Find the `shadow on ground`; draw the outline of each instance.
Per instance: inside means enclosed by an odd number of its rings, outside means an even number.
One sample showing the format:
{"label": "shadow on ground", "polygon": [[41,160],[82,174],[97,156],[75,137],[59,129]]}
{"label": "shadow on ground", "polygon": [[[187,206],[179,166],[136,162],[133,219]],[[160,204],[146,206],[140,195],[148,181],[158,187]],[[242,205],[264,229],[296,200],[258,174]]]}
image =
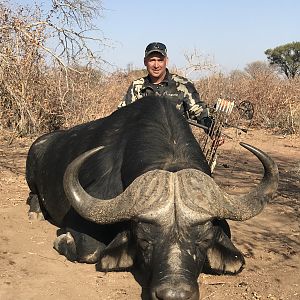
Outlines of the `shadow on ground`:
{"label": "shadow on ground", "polygon": [[[292,261],[295,256],[300,250],[300,241],[299,237],[300,227],[300,170],[299,161],[291,160],[288,156],[278,155],[271,155],[278,165],[279,171],[279,188],[273,200],[269,203],[261,214],[250,220],[243,222],[231,222],[231,226],[235,233],[234,237],[235,243],[242,251],[246,257],[257,258],[256,252],[265,259],[266,263],[273,264],[273,256],[278,256],[278,258],[288,264],[293,268],[298,268]],[[233,152],[225,149],[219,157],[218,162],[218,166],[214,174],[214,178],[222,188],[231,194],[238,194],[247,192],[258,183],[263,173],[263,167],[253,155],[244,151],[240,152]],[[258,264],[254,268],[258,271],[262,266]]]}

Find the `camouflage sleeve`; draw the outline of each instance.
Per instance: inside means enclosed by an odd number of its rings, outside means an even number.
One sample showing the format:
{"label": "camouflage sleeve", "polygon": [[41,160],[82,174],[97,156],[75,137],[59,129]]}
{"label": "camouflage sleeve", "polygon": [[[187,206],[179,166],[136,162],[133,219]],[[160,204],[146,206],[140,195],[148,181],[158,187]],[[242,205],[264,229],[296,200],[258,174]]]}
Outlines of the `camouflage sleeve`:
{"label": "camouflage sleeve", "polygon": [[120,109],[120,108],[128,105],[136,100],[134,94],[135,94],[134,91],[134,84],[132,83],[129,87],[126,94],[125,95],[123,99],[118,106],[118,109]]}
{"label": "camouflage sleeve", "polygon": [[185,104],[190,116],[194,118],[198,118],[203,115],[203,114],[208,115],[208,109],[206,103],[200,99],[199,93],[197,91],[193,83],[189,81],[186,83],[186,87],[188,91],[187,96],[185,99]]}

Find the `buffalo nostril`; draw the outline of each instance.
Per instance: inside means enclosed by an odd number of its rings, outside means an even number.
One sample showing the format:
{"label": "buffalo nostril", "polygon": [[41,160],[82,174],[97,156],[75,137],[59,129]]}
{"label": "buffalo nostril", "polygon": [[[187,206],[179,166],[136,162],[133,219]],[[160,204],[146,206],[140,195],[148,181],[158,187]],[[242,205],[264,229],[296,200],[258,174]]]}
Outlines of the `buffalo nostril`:
{"label": "buffalo nostril", "polygon": [[157,299],[162,300],[191,300],[195,298],[193,297],[192,296],[192,291],[183,289],[165,288],[163,289],[159,289],[156,291],[156,295]]}

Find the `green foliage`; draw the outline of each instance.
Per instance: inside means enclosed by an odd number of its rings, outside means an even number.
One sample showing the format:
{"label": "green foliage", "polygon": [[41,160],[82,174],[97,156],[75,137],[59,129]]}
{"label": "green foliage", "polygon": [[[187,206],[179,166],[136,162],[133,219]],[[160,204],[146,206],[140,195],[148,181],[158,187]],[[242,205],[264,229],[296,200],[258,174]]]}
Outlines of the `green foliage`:
{"label": "green foliage", "polygon": [[279,46],[273,49],[267,49],[265,52],[269,61],[271,65],[277,65],[280,69],[287,77],[288,78],[294,78],[295,76],[300,74],[300,42],[293,42],[283,45]]}

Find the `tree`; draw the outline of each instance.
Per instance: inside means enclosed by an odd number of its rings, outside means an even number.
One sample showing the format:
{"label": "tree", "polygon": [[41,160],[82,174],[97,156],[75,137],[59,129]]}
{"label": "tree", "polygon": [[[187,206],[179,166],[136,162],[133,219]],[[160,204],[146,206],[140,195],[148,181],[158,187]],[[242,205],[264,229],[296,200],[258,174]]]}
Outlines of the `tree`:
{"label": "tree", "polygon": [[[45,57],[47,63],[51,59],[67,70],[72,69],[71,65],[88,64],[98,65],[107,63],[101,57],[101,50],[108,45],[109,40],[104,37],[101,31],[95,24],[95,20],[100,17],[104,9],[102,6],[102,0],[51,0],[52,6],[46,10],[43,3],[32,6],[26,6],[22,5],[15,7],[10,1],[6,2],[0,3],[0,58],[6,59],[6,53],[3,53],[3,46],[6,50],[8,40],[15,40],[13,45],[19,45],[19,40],[22,45],[22,49],[18,51],[19,47],[13,47],[15,57],[19,56],[28,51],[28,47],[33,47],[37,53]],[[98,51],[92,50],[97,48]]]}
{"label": "tree", "polygon": [[258,61],[254,61],[254,62],[247,64],[245,68],[244,67],[244,71],[248,74],[254,79],[263,78],[261,77],[265,78],[269,77],[276,74],[275,73],[274,66],[271,66],[266,63],[267,62]]}
{"label": "tree", "polygon": [[102,0],[51,0],[51,6],[42,3],[29,6],[21,4],[16,6],[11,0],[0,1],[0,127],[12,130],[19,135],[25,135],[29,133],[42,132],[58,129],[75,115],[74,110],[85,102],[81,99],[87,99],[88,88],[91,84],[85,79],[93,77],[95,83],[99,77],[93,70],[96,68],[101,71],[105,62],[101,57],[99,50],[103,49],[109,41],[102,35],[95,21],[103,13]]}
{"label": "tree", "polygon": [[[201,72],[216,73],[218,68],[218,66],[213,62],[213,58],[207,55],[205,55],[201,53],[195,48],[192,52],[186,51],[184,54],[185,59],[187,63],[187,66],[182,70],[181,70],[184,76],[187,77],[191,75],[193,73]],[[180,74],[180,70],[176,70],[179,71]],[[194,76],[195,78],[195,74],[193,74]]]}
{"label": "tree", "polygon": [[267,56],[268,60],[271,65],[277,65],[282,72],[288,77],[286,78],[294,78],[295,76],[300,74],[300,42],[294,42],[279,46],[273,49],[268,49],[264,52]]}

